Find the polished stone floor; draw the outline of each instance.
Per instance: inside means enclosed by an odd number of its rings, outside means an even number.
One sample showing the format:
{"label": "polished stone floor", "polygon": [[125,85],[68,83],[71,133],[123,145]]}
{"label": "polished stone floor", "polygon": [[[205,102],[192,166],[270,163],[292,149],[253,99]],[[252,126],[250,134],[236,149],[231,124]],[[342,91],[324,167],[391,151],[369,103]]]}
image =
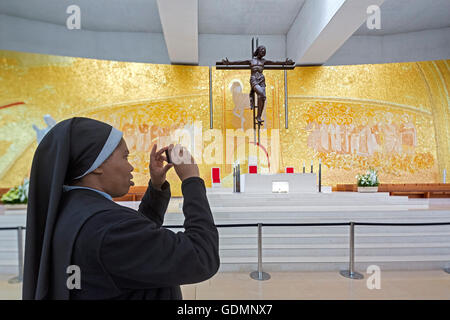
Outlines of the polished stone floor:
{"label": "polished stone floor", "polygon": [[[372,274],[363,273],[365,278],[361,280],[351,280],[343,277],[337,272],[273,272],[270,279],[265,281],[258,281],[251,279],[247,273],[219,273],[209,280],[196,284],[182,286],[183,295],[184,299],[197,300],[229,300],[233,299],[240,300],[246,299],[253,300],[265,299],[302,300],[320,300],[325,299],[338,300],[366,299],[371,300],[388,299],[386,300],[408,299],[439,299],[450,300],[450,275],[442,270],[427,270],[425,271],[381,271],[380,278],[380,289],[369,289],[367,283]],[[21,284],[9,284],[8,280],[13,275],[0,275],[0,300],[10,300],[21,299]]]}

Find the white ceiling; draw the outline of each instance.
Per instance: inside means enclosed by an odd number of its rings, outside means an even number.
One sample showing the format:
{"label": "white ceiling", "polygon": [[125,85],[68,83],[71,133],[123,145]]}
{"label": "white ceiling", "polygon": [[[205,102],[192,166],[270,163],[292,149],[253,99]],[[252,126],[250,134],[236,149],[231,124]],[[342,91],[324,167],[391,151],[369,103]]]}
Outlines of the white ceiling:
{"label": "white ceiling", "polygon": [[69,15],[66,12],[67,7],[73,4],[80,6],[81,16],[81,28],[85,30],[108,32],[139,32],[162,33],[162,29],[156,0],[0,0],[0,13],[23,18],[61,25],[65,26]]}
{"label": "white ceiling", "polygon": [[402,33],[450,27],[450,0],[387,0],[380,6],[381,22],[381,30],[369,30],[365,23],[353,34],[358,35],[381,35]]}
{"label": "white ceiling", "polygon": [[[126,32],[142,32],[161,33],[162,29],[156,0],[23,0],[0,0],[0,13],[45,22],[61,25],[65,25],[67,17],[66,8],[74,3],[80,7],[82,18],[82,29],[95,31]],[[302,6],[306,0],[199,0],[198,6],[199,22],[199,33],[206,34],[286,34]]]}
{"label": "white ceiling", "polygon": [[[243,42],[248,43],[254,35],[279,48],[278,56],[286,55],[303,65],[319,65],[324,63],[349,40],[360,41],[372,41],[376,50],[383,49],[377,36],[404,33],[404,38],[410,37],[409,32],[433,29],[427,39],[442,39],[437,42],[444,53],[436,56],[447,56],[447,47],[440,45],[449,42],[445,28],[450,27],[450,0],[0,0],[1,47],[14,50],[66,55],[73,55],[76,50],[79,57],[91,57],[132,61],[167,63],[168,59],[173,63],[180,64],[211,64],[224,52],[233,52],[237,56],[242,55]],[[81,26],[82,32],[65,33],[63,29],[69,16],[66,10],[73,3],[81,8]],[[363,22],[367,17],[366,8],[373,3],[381,6],[381,30],[369,30]],[[418,42],[424,41],[424,37],[416,36]],[[143,58],[145,52],[154,59]],[[352,35],[368,36],[361,39]],[[77,43],[82,45],[84,49],[78,49]]]}
{"label": "white ceiling", "polygon": [[291,26],[303,5],[306,0],[203,0],[199,0],[199,33],[204,34],[221,34],[270,35],[287,34]]}
{"label": "white ceiling", "polygon": [[[61,25],[65,25],[67,17],[66,8],[73,4],[80,6],[82,19],[82,29],[95,31],[110,32],[138,32],[163,33],[156,0],[0,0],[0,14],[3,14]],[[198,0],[198,30],[200,34],[270,35],[286,35],[306,0]],[[386,0],[381,7],[382,30],[367,30],[365,23],[357,30],[356,35],[382,35],[416,31],[446,27],[450,27],[450,0]]]}

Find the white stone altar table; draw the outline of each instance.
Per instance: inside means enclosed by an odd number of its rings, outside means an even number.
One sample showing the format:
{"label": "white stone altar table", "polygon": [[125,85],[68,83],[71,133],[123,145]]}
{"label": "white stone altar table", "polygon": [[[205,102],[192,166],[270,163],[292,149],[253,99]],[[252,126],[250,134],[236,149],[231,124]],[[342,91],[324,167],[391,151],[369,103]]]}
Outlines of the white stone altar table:
{"label": "white stone altar table", "polygon": [[318,193],[317,178],[316,173],[280,173],[278,174],[242,174],[240,180],[241,188],[241,192],[251,194],[261,194],[284,193]]}

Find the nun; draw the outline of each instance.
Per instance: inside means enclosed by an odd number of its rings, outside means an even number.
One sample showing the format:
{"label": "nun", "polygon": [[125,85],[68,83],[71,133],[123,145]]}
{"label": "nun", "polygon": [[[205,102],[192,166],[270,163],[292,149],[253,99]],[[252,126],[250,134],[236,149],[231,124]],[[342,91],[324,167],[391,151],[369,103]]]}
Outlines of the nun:
{"label": "nun", "polygon": [[[198,166],[186,148],[171,145],[158,150],[155,144],[150,153],[150,178],[147,189],[137,211],[114,202],[113,198],[125,195],[133,184],[132,177],[133,166],[128,162],[128,149],[120,131],[105,123],[89,118],[76,117],[59,122],[44,136],[34,155],[31,172],[27,213],[23,292],[23,299],[30,300],[54,299],[61,300],[120,299],[182,299],[180,285],[200,282],[211,278],[218,270],[220,263],[218,251],[218,234],[206,195],[205,183],[199,176]],[[184,232],[176,233],[161,226],[171,195],[170,186],[165,174],[173,167],[182,182],[181,187],[183,195]],[[173,159],[188,159],[192,161],[174,161],[168,164],[164,154],[167,150]]]}

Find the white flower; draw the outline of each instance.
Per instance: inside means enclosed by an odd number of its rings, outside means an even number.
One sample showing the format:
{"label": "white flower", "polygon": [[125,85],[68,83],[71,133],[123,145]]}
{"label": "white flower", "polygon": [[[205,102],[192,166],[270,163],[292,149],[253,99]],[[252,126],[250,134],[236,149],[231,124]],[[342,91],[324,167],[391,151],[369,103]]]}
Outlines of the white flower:
{"label": "white flower", "polygon": [[376,186],[378,183],[377,171],[373,169],[369,169],[365,174],[357,174],[356,178],[357,180],[358,185],[363,186]]}

